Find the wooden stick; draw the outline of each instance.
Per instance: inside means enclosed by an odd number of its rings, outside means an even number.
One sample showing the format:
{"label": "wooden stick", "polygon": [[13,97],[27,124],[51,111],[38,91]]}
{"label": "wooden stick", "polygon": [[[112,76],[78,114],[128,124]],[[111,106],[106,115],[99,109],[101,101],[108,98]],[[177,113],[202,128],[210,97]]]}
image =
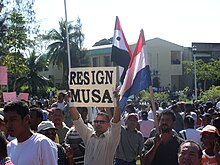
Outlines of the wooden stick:
{"label": "wooden stick", "polygon": [[158,134],[160,133],[159,128],[158,120],[156,114],[156,108],[154,98],[152,86],[149,86],[150,98],[152,107],[153,117],[154,115],[154,119],[156,131],[157,135]]}

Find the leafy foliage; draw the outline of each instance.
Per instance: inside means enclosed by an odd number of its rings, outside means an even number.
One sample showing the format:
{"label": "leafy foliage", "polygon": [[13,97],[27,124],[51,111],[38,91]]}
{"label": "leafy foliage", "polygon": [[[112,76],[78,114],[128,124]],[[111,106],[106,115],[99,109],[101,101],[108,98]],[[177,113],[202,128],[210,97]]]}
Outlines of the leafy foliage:
{"label": "leafy foliage", "polygon": [[[57,64],[58,68],[63,69],[63,81],[66,85],[67,87],[67,78],[69,70],[68,61],[67,43],[66,26],[66,22],[62,18],[60,22],[59,20],[59,32],[55,29],[50,30],[47,34],[43,36],[43,39],[46,40],[53,42],[51,43],[50,43],[47,49],[48,49],[48,58],[50,62],[53,66]],[[69,37],[70,54],[71,62],[71,67],[75,67],[84,66],[88,64],[88,60],[86,58],[86,50],[81,49],[84,38],[84,36],[81,31],[82,24],[81,23],[79,18],[76,25],[74,26],[68,22],[67,25]],[[75,32],[71,31],[75,30]]]}
{"label": "leafy foliage", "polygon": [[7,27],[4,35],[2,41],[2,51],[4,52],[2,57],[2,65],[4,65],[8,67],[9,78],[9,86],[13,88],[9,90],[15,90],[15,83],[17,78],[28,70],[27,66],[25,64],[24,52],[25,50],[30,44],[31,43],[27,36],[25,27],[24,26],[25,22],[24,18],[21,14],[16,12],[12,12],[6,19]]}
{"label": "leafy foliage", "polygon": [[[164,101],[167,102],[169,98],[169,94],[168,94],[164,92],[155,92],[154,95],[155,100],[156,100],[160,102]],[[137,95],[140,99],[142,101],[151,99],[150,98],[150,93],[144,90],[140,91]]]}
{"label": "leafy foliage", "polygon": [[214,86],[210,87],[210,89],[203,92],[202,93],[202,97],[199,99],[202,100],[204,102],[210,101],[214,102],[219,98],[220,94],[220,86]]}
{"label": "leafy foliage", "polygon": [[179,101],[184,101],[184,102],[188,101],[186,93],[187,90],[188,92],[189,88],[190,87],[185,87],[184,89],[180,91],[178,95],[179,97]]}
{"label": "leafy foliage", "polygon": [[[216,81],[219,81],[220,79],[220,75],[219,71],[220,67],[220,60],[212,59],[207,63],[203,62],[200,58],[200,60],[196,60],[196,73],[197,81],[203,81],[204,83],[203,89],[206,89],[206,84],[207,80],[211,81],[213,85]],[[183,61],[184,71],[185,74],[194,74],[194,63],[191,61]]]}
{"label": "leafy foliage", "polygon": [[112,44],[113,40],[112,36],[111,38],[107,39],[103,38],[105,39],[102,39],[94,44],[93,47],[96,46],[107,45]]}
{"label": "leafy foliage", "polygon": [[53,84],[45,77],[39,74],[39,73],[42,69],[43,68],[48,67],[48,63],[47,59],[43,56],[37,56],[34,50],[30,55],[30,56],[26,61],[26,65],[28,68],[28,72],[25,73],[27,74],[23,74],[23,76],[17,79],[17,88],[21,88],[22,86],[26,86],[28,90],[29,93],[33,95],[37,95],[39,90],[43,88],[45,88]]}

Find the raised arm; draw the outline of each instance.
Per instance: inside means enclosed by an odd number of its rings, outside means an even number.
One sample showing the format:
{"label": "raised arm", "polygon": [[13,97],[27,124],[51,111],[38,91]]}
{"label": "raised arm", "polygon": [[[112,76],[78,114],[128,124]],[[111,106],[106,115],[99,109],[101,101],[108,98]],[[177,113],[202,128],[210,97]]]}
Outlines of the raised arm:
{"label": "raised arm", "polygon": [[78,120],[80,115],[79,114],[79,113],[76,107],[70,107],[70,112],[71,116],[73,119],[74,120]]}
{"label": "raised arm", "polygon": [[114,112],[112,121],[113,123],[117,123],[120,121],[120,117],[119,102],[119,96],[118,91],[114,91]]}

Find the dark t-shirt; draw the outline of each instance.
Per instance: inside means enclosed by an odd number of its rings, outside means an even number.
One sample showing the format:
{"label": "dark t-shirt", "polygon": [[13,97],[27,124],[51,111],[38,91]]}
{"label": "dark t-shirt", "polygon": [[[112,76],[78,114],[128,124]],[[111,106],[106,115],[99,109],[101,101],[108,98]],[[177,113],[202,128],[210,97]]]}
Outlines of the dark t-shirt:
{"label": "dark t-shirt", "polygon": [[64,148],[59,144],[55,144],[57,145],[58,153],[58,165],[66,165],[67,163],[67,159],[66,154]]}
{"label": "dark t-shirt", "polygon": [[[151,165],[178,165],[178,155],[177,157],[179,147],[180,145],[184,140],[177,136],[173,136],[173,140],[172,138],[167,144],[161,143],[157,149],[156,153]],[[154,137],[152,137],[147,140],[144,145],[145,153],[150,150],[154,143]]]}

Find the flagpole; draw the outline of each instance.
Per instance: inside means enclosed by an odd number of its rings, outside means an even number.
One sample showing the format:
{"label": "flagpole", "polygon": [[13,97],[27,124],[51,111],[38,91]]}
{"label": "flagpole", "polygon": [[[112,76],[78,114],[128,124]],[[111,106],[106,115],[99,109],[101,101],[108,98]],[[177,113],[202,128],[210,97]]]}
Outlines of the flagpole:
{"label": "flagpole", "polygon": [[154,120],[155,124],[156,132],[158,135],[160,133],[159,128],[158,119],[156,115],[156,108],[153,92],[152,85],[149,86],[150,98],[152,107],[153,117],[154,115]]}
{"label": "flagpole", "polygon": [[65,14],[65,19],[66,31],[67,43],[67,47],[68,59],[68,63],[70,69],[71,67],[71,62],[70,53],[69,38],[68,26],[67,13],[66,4],[66,0],[64,0],[64,4]]}

